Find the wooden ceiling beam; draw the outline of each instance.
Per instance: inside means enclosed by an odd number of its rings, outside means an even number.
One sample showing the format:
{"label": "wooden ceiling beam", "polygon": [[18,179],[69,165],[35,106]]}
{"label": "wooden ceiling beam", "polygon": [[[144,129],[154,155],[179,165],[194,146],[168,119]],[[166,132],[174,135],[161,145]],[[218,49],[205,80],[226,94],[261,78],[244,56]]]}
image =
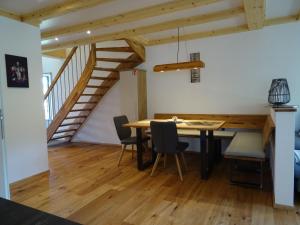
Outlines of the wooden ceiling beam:
{"label": "wooden ceiling beam", "polygon": [[0,16],[6,17],[14,20],[21,21],[21,16],[13,12],[7,11],[9,10],[1,9],[0,7]]}
{"label": "wooden ceiling beam", "polygon": [[161,23],[131,29],[97,36],[93,36],[86,38],[59,43],[51,44],[41,46],[44,51],[81,45],[91,43],[95,43],[103,41],[112,40],[122,39],[151,33],[159,32],[167,30],[174,29],[178,27],[182,27],[202,24],[226,19],[231,18],[244,13],[244,9],[240,7],[232,9],[220,11],[212,13],[182,18]]}
{"label": "wooden ceiling beam", "polygon": [[265,19],[266,4],[266,0],[244,0],[244,8],[246,13],[246,17],[248,25],[248,29],[251,30],[259,29],[263,28]]}
{"label": "wooden ceiling beam", "polygon": [[25,14],[22,15],[22,21],[27,22],[41,21],[73,12],[83,9],[93,7],[102,4],[110,2],[115,0],[67,0],[62,3],[43,8],[29,13]]}
{"label": "wooden ceiling beam", "polygon": [[300,15],[296,14],[298,15],[294,15],[282,17],[274,18],[265,20],[265,21],[264,25],[266,26],[270,26],[283,24],[288,23],[295,22],[299,21],[298,16]]}
{"label": "wooden ceiling beam", "polygon": [[140,20],[165,14],[179,11],[192,8],[207,5],[221,0],[174,0],[172,1],[160,4],[139,9],[127,12],[117,15],[115,15],[88,22],[75,25],[53,30],[42,32],[42,39],[49,39],[58,36],[87,31],[85,30],[89,29],[93,29],[104,28],[106,27]]}
{"label": "wooden ceiling beam", "polygon": [[[182,41],[212,37],[243,32],[249,31],[248,27],[248,23],[243,25],[237,26],[218,29],[208,31],[192,33],[190,34],[181,35],[179,39]],[[300,21],[297,19],[299,15],[291,15],[293,16],[280,17],[278,18],[268,19],[264,21],[264,26],[271,26]],[[147,46],[157,45],[170,43],[178,41],[177,40],[177,35],[159,39],[151,40],[149,40]]]}
{"label": "wooden ceiling beam", "polygon": [[130,37],[130,41],[131,40],[135,41],[143,45],[147,45],[149,41],[150,40],[141,35],[137,35],[139,36]]}
{"label": "wooden ceiling beam", "polygon": [[140,58],[144,63],[145,60],[145,50],[144,46],[140,43],[134,40],[127,39],[125,40],[127,43],[134,51]]}
{"label": "wooden ceiling beam", "polygon": [[43,55],[52,57],[56,58],[60,58],[65,59],[67,57],[67,53],[66,49],[58,49],[60,50],[56,50],[43,53]]}
{"label": "wooden ceiling beam", "polygon": [[[238,26],[224,28],[207,31],[197,32],[189,34],[181,35],[180,34],[179,40],[182,41],[197,39],[205,38],[210,37],[218,36],[235,33],[243,32],[248,30],[247,24],[242,25]],[[148,46],[155,45],[166,44],[168,43],[177,42],[177,35],[176,35],[168,37],[154,40],[151,40],[148,42]]]}

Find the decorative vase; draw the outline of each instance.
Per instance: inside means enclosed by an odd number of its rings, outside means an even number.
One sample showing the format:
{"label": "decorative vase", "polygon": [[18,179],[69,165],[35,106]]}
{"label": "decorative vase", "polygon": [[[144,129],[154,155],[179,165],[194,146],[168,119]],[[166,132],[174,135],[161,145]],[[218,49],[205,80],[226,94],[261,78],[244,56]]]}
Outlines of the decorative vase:
{"label": "decorative vase", "polygon": [[287,79],[282,78],[280,79],[273,79],[272,82],[269,92],[268,102],[273,105],[281,105],[286,104],[290,102],[290,93],[287,81]]}

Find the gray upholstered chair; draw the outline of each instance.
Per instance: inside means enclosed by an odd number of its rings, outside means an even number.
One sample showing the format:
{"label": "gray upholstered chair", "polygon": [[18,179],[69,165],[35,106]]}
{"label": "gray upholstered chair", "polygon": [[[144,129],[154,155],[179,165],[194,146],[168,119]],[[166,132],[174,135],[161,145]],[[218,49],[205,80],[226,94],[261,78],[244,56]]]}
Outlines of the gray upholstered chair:
{"label": "gray upholstered chair", "polygon": [[166,164],[166,161],[167,155],[174,155],[176,160],[177,167],[181,182],[182,180],[183,182],[182,172],[179,159],[179,154],[181,156],[185,169],[187,169],[187,167],[183,152],[185,151],[188,146],[188,143],[183,142],[179,142],[178,139],[176,124],[173,122],[159,122],[151,121],[150,125],[151,129],[152,141],[154,145],[154,149],[158,154],[151,173],[152,177],[156,169],[162,154],[164,155],[164,164]]}
{"label": "gray upholstered chair", "polygon": [[[132,153],[132,157],[133,159],[134,151],[134,145],[138,144],[137,143],[137,139],[135,136],[131,136],[132,134],[131,128],[127,127],[125,127],[122,125],[129,123],[127,116],[123,115],[121,115],[113,118],[116,130],[122,146],[122,150],[118,161],[118,167],[120,164],[127,145],[131,145],[132,147],[131,151]],[[149,137],[146,137],[141,141],[146,142],[149,140]],[[145,147],[147,148],[147,144]]]}

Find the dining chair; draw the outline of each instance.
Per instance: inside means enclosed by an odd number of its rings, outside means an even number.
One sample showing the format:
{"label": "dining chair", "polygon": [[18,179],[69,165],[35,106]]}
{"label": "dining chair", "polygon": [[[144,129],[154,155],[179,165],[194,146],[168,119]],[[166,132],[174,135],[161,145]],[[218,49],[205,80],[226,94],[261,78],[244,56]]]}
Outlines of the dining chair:
{"label": "dining chair", "polygon": [[177,167],[179,175],[181,181],[183,181],[181,166],[179,160],[179,156],[181,156],[184,168],[187,170],[187,167],[183,152],[186,150],[189,144],[185,142],[179,142],[178,137],[177,130],[175,122],[161,122],[151,121],[150,125],[151,129],[152,141],[154,145],[154,150],[158,153],[150,176],[153,176],[163,153],[164,156],[164,167],[166,164],[166,159],[167,155],[174,155],[175,157]]}
{"label": "dining chair", "polygon": [[[129,121],[126,115],[120,115],[122,116],[117,116],[113,118],[116,130],[122,146],[122,150],[118,161],[118,166],[120,165],[123,155],[126,149],[126,146],[130,145],[132,146],[131,150],[132,156],[132,160],[134,156],[134,145],[138,144],[137,143],[137,139],[136,136],[131,136],[132,134],[131,128],[129,127],[124,127],[125,124],[129,123]],[[142,140],[144,146],[147,150],[147,144],[144,144],[151,138],[147,137],[144,137]]]}

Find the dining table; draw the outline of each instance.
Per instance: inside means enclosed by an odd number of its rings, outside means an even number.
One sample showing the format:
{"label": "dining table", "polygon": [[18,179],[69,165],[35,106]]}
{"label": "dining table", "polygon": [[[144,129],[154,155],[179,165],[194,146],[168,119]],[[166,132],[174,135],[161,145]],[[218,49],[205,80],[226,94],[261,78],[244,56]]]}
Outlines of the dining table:
{"label": "dining table", "polygon": [[[160,122],[175,121],[177,129],[191,131],[191,136],[195,137],[195,131],[199,133],[200,147],[200,173],[201,179],[206,180],[208,179],[213,167],[213,161],[214,141],[214,136],[213,132],[217,130],[221,129],[225,122],[220,120],[189,120],[175,119],[177,120],[169,119],[147,119],[143,120],[130,122],[123,127],[128,127],[136,129],[137,147],[137,166],[138,170],[144,170],[150,166],[155,162],[156,157],[156,153],[152,147],[152,151],[150,159],[145,161],[143,156],[146,150],[142,142],[144,134],[143,130],[149,130],[151,121],[162,121]],[[188,136],[188,132],[186,132],[185,136]]]}

